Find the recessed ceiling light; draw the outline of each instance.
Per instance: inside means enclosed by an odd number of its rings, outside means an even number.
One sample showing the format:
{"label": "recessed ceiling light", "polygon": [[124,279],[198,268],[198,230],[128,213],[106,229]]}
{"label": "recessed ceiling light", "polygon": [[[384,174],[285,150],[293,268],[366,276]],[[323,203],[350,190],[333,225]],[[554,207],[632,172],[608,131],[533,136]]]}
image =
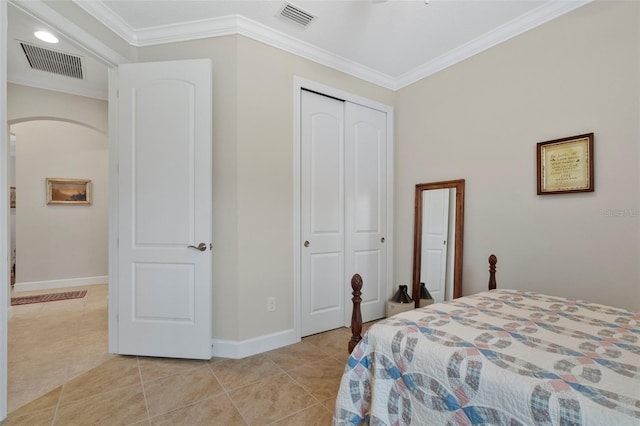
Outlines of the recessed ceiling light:
{"label": "recessed ceiling light", "polygon": [[48,43],[58,43],[59,39],[52,34],[46,31],[37,31],[33,33],[37,38]]}

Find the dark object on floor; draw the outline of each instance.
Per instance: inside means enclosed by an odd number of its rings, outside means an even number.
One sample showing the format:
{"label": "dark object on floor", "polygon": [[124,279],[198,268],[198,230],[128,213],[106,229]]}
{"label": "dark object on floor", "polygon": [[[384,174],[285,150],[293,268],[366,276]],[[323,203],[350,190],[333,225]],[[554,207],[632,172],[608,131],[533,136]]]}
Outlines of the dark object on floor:
{"label": "dark object on floor", "polygon": [[420,299],[433,299],[426,287],[425,283],[420,283]]}
{"label": "dark object on floor", "polygon": [[82,298],[86,295],[87,291],[85,290],[78,291],[73,291],[58,293],[52,293],[48,294],[14,297],[11,298],[11,305],[13,306],[18,305],[47,302],[80,298]]}
{"label": "dark object on floor", "polygon": [[398,303],[413,303],[413,301],[409,295],[408,292],[408,286],[406,285],[400,285],[398,290],[391,299],[391,301]]}

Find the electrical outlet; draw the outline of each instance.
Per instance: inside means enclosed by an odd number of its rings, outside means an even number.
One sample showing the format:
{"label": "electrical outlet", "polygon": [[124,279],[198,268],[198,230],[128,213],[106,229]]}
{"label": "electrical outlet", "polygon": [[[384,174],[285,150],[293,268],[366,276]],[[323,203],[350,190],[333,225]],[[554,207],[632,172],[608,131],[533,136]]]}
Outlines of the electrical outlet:
{"label": "electrical outlet", "polygon": [[276,298],[274,297],[270,297],[268,298],[267,299],[267,311],[270,312],[276,311]]}

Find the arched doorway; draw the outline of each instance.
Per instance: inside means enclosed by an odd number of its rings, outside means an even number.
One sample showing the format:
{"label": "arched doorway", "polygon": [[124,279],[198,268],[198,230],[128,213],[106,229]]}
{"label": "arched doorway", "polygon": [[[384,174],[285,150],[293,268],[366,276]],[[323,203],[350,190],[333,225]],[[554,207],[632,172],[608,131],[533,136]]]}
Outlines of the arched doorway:
{"label": "arched doorway", "polygon": [[[89,291],[84,298],[12,307],[13,314],[8,327],[8,411],[12,410],[52,390],[71,378],[102,362],[108,357],[107,344],[107,268],[108,254],[107,233],[108,211],[108,143],[106,134],[87,124],[53,117],[29,117],[12,121],[10,128],[16,139],[16,208],[9,214],[15,218],[16,248],[16,284],[11,296],[57,293],[83,289]],[[47,205],[45,179],[52,178],[82,178],[92,180],[91,205]]]}

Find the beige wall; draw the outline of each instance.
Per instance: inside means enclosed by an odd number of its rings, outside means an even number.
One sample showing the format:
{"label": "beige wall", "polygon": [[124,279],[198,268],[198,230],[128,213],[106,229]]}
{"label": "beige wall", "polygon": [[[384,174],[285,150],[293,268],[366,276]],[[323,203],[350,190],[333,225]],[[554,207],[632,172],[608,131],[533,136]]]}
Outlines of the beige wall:
{"label": "beige wall", "polygon": [[[392,105],[394,96],[392,92],[242,36],[224,37],[144,48],[139,51],[140,61],[149,61],[210,57],[213,61],[213,113],[214,225],[213,338],[240,341],[293,328],[293,100],[293,80],[296,75]],[[274,312],[266,312],[266,297],[276,296],[278,309]]]}
{"label": "beige wall", "polygon": [[[108,160],[107,137],[107,102],[95,99],[8,83],[7,88],[8,119],[12,130],[24,144],[17,146],[16,167],[18,194],[20,206],[16,208],[17,248],[22,253],[18,255],[18,282],[27,282],[100,276],[107,275],[107,170]],[[56,234],[63,229],[59,227],[69,218],[68,211],[58,206],[45,207],[44,177],[72,177],[94,179],[94,204],[90,207],[78,207],[71,211],[72,219],[82,225],[73,232],[73,238],[67,233]],[[74,267],[56,255],[63,252],[74,253],[77,246],[86,251],[78,253],[80,264]],[[48,253],[50,257],[44,262],[41,257]]]}
{"label": "beige wall", "polygon": [[80,123],[93,128],[107,135],[108,123],[107,102],[102,100],[20,85],[11,83],[7,85],[8,120],[10,124],[25,120],[53,118]]}
{"label": "beige wall", "polygon": [[[416,183],[459,178],[466,178],[466,195],[463,294],[470,294],[487,288],[487,256],[494,251],[498,257],[498,286],[536,291],[588,300],[640,310],[640,127],[640,2],[595,2],[399,91],[396,106],[396,198],[395,205],[396,241],[395,274],[397,282],[410,282],[413,203],[413,187]],[[589,132],[595,132],[595,193],[536,196],[536,143]]]}
{"label": "beige wall", "polygon": [[[16,134],[16,178],[17,196],[16,221],[16,286],[24,283],[106,276],[108,257],[107,231],[108,213],[107,194],[108,144],[106,135],[77,124],[47,120],[25,122],[11,126],[11,131]],[[46,177],[89,179],[92,181],[93,204],[89,205],[46,205]]]}
{"label": "beige wall", "polygon": [[[238,37],[238,137],[237,141],[238,167],[238,273],[240,325],[239,339],[243,339],[289,329],[293,327],[293,158],[293,79],[296,75],[389,105],[394,103],[394,93],[337,71],[244,37]],[[266,312],[266,299],[274,295],[278,301],[277,312]]]}

